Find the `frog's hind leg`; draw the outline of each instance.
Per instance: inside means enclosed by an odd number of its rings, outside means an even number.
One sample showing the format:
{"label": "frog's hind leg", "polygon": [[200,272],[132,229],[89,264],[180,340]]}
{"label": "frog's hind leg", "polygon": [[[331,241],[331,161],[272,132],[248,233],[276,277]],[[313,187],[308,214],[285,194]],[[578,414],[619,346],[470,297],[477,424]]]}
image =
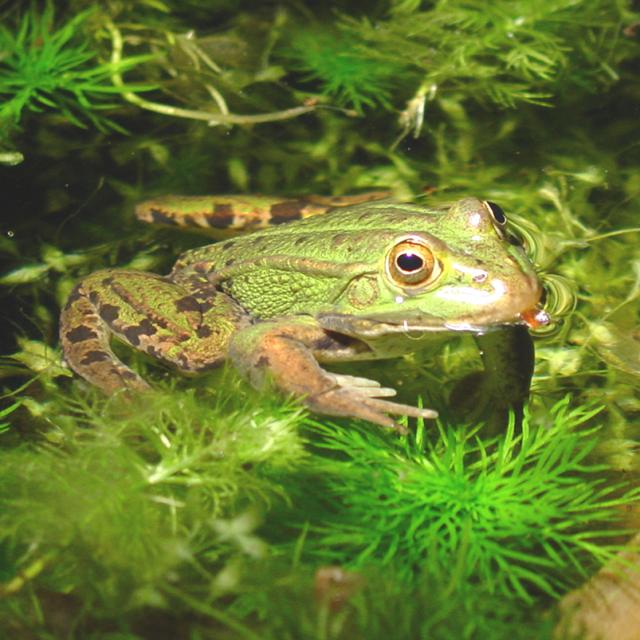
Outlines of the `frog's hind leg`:
{"label": "frog's hind leg", "polygon": [[99,313],[97,305],[90,301],[86,288],[81,282],[72,292],[61,314],[60,321],[60,338],[64,359],[75,372],[104,391],[110,393],[123,389],[143,390],[149,388],[148,384],[136,373],[120,361],[113,352],[110,345],[111,332]]}
{"label": "frog's hind leg", "polygon": [[226,295],[212,289],[206,282],[195,282],[187,289],[158,275],[124,270],[106,270],[89,275],[72,292],[61,314],[60,336],[64,357],[74,371],[107,393],[124,389],[137,390],[149,389],[149,385],[136,373],[118,359],[110,346],[111,338],[115,337],[139,350],[188,372],[200,371],[214,367],[224,359],[226,345],[237,325],[242,322],[241,311]]}

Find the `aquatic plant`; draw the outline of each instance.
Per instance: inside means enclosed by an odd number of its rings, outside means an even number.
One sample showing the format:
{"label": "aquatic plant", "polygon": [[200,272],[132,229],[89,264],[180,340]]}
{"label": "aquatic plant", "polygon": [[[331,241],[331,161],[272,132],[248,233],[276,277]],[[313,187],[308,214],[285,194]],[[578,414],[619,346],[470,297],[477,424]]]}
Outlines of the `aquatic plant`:
{"label": "aquatic plant", "polygon": [[531,601],[540,592],[554,596],[586,575],[591,564],[611,558],[619,547],[606,541],[621,534],[610,528],[622,519],[623,507],[640,501],[640,489],[623,489],[605,473],[609,467],[589,460],[597,443],[597,429],[584,427],[602,410],[597,407],[570,407],[568,396],[551,408],[545,426],[534,426],[527,417],[519,432],[511,421],[504,436],[483,439],[481,427],[469,429],[440,426],[438,438],[431,442],[424,424],[419,426],[416,435],[397,442],[370,428],[342,429],[326,423],[314,423],[311,431],[321,437],[313,444],[333,456],[315,460],[321,500],[329,512],[322,524],[312,520],[303,551],[325,564],[343,563],[348,557],[347,567],[361,569],[369,563],[392,566],[407,579],[421,571],[457,588],[471,580],[480,582],[490,592]]}
{"label": "aquatic plant", "polygon": [[[595,90],[618,80],[616,66],[634,51],[620,37],[620,21],[627,15],[624,6],[619,4],[613,13],[611,3],[550,1],[541,5],[526,1],[514,2],[502,0],[488,4],[475,2],[435,2],[425,6],[422,2],[401,0],[382,4],[376,10],[358,15],[339,13],[334,23],[318,22],[311,28],[300,25],[283,48],[293,59],[293,67],[306,71],[305,78],[319,80],[323,92],[359,110],[363,107],[391,107],[399,92],[408,103],[403,116],[406,125],[420,125],[426,103],[439,102],[439,94],[460,93],[466,99],[510,108],[521,102],[549,104],[558,92],[566,91],[571,84],[582,90]],[[413,95],[406,95],[409,84],[414,86]]]}
{"label": "aquatic plant", "polygon": [[[257,407],[239,415],[219,397],[210,404],[190,392],[156,395],[140,402],[133,412],[117,400],[64,397],[44,402],[26,398],[24,407],[42,427],[42,438],[32,445],[2,447],[0,451],[0,566],[0,630],[38,623],[38,611],[47,606],[34,592],[72,593],[101,610],[99,617],[119,609],[122,615],[149,606],[162,606],[191,592],[188,582],[181,584],[180,574],[200,577],[191,585],[223,595],[232,587],[216,581],[228,561],[264,556],[267,547],[254,533],[260,522],[260,515],[273,501],[287,500],[276,475],[296,467],[306,456],[295,430],[302,412],[294,406],[280,407],[276,416]],[[3,444],[16,439],[15,429],[2,433]]]}
{"label": "aquatic plant", "polygon": [[[20,404],[19,402],[15,402],[0,410],[0,420],[4,419],[19,408]],[[10,422],[0,422],[0,434],[10,429]]]}
{"label": "aquatic plant", "polygon": [[[535,609],[515,606],[513,600],[487,591],[481,584],[459,584],[452,590],[451,582],[419,574],[409,584],[400,577],[393,566],[352,572],[332,566],[315,571],[303,563],[292,566],[281,559],[258,563],[253,580],[243,584],[240,594],[230,609],[237,617],[254,620],[253,627],[263,639],[304,638],[347,640],[354,637],[375,640],[421,638],[432,640],[473,640],[486,637],[495,640],[551,640],[554,623],[553,616],[540,616]],[[336,578],[333,586],[325,580],[332,575]]]}
{"label": "aquatic plant", "polygon": [[[478,429],[442,428],[435,434],[421,424],[415,434],[401,439],[360,423],[339,426],[306,419],[310,449],[303,448],[299,432],[303,416],[295,407],[256,398],[247,404],[235,394],[207,392],[203,383],[200,389],[150,395],[131,412],[115,398],[108,401],[73,394],[70,398],[24,399],[24,406],[42,426],[42,441],[0,452],[0,545],[2,630],[43,630],[53,605],[89,630],[116,611],[125,629],[151,606],[150,620],[171,610],[171,623],[179,628],[192,613],[229,637],[276,637],[287,628],[293,634],[307,628],[334,629],[336,638],[349,637],[355,627],[375,638],[394,627],[446,638],[453,628],[443,611],[465,611],[460,638],[489,628],[507,637],[523,618],[548,629],[549,624],[511,603],[523,599],[531,604],[576,582],[593,563],[611,558],[617,547],[610,539],[622,532],[611,528],[624,506],[638,501],[638,491],[612,482],[608,466],[589,461],[598,438],[593,424],[598,408],[571,408],[567,398],[552,408],[547,425],[532,427],[526,420],[521,433],[511,424],[505,436],[483,440]],[[339,615],[325,613],[313,593],[312,567],[337,564],[359,576]],[[307,521],[296,542],[291,539],[300,522]],[[226,381],[227,391],[238,382]]]}
{"label": "aquatic plant", "polygon": [[303,73],[303,79],[319,82],[322,93],[335,99],[339,104],[353,107],[360,112],[365,107],[381,106],[391,108],[391,92],[395,75],[403,69],[396,63],[374,59],[358,46],[358,40],[349,35],[323,28],[320,23],[312,27],[306,26],[297,30],[288,45],[288,50],[294,69],[299,68]]}
{"label": "aquatic plant", "polygon": [[81,11],[62,24],[56,25],[53,3],[48,2],[40,12],[35,3],[26,9],[15,28],[5,24],[0,25],[0,102],[0,126],[6,130],[19,124],[25,111],[54,111],[59,113],[69,122],[82,128],[90,124],[100,129],[112,128],[121,130],[120,126],[104,112],[117,106],[113,101],[114,96],[125,91],[131,92],[152,89],[152,84],[129,85],[125,87],[114,86],[112,79],[114,73],[130,69],[149,59],[149,56],[135,56],[124,58],[116,64],[99,60],[95,46],[85,34],[91,19],[97,14],[94,9]]}

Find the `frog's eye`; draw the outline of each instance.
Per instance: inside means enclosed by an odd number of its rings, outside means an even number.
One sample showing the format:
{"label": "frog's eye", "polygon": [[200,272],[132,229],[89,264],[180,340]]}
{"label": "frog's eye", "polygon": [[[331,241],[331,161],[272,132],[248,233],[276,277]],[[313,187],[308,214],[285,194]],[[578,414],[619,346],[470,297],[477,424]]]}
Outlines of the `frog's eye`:
{"label": "frog's eye", "polygon": [[500,227],[504,227],[507,223],[507,218],[502,208],[498,205],[490,201],[485,201],[484,203],[491,213],[493,219],[496,224]]}
{"label": "frog's eye", "polygon": [[417,238],[404,240],[398,243],[392,248],[387,257],[387,272],[393,282],[401,286],[423,286],[433,280],[439,274],[439,266],[430,248]]}

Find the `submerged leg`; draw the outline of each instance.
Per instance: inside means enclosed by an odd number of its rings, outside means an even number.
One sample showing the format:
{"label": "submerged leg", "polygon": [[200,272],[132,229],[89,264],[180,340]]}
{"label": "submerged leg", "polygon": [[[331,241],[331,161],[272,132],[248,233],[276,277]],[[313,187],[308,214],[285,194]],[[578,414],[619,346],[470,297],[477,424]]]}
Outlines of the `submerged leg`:
{"label": "submerged leg", "polygon": [[196,283],[188,290],[158,275],[124,270],[105,270],[90,275],[75,287],[62,312],[60,322],[60,338],[65,359],[74,371],[107,393],[123,389],[147,389],[148,384],[115,356],[110,345],[111,338],[115,337],[139,350],[188,372],[202,371],[220,363],[224,358],[229,337],[243,321],[242,312],[228,297],[203,283]]}
{"label": "submerged leg", "polygon": [[534,367],[534,347],[532,338],[526,326],[510,326],[500,330],[476,337],[484,366],[485,376],[483,387],[487,403],[485,414],[488,424],[493,426],[494,431],[504,429],[510,411],[514,412],[517,424],[521,423],[525,404],[528,398]]}
{"label": "submerged leg", "polygon": [[389,198],[390,192],[380,191],[348,196],[310,196],[294,199],[272,196],[227,195],[195,196],[161,196],[137,205],[135,212],[138,219],[155,224],[185,227],[199,227],[209,232],[214,237],[223,238],[241,231],[264,229],[270,226],[318,215],[337,207],[344,207]]}
{"label": "submerged leg", "polygon": [[484,371],[473,374],[462,380],[455,388],[451,399],[452,407],[461,409],[464,419],[485,422],[489,432],[496,433],[503,429],[507,422],[510,410],[514,412],[517,424],[521,422],[525,403],[528,397],[534,365],[534,348],[532,338],[525,326],[509,326],[474,337],[480,350]]}

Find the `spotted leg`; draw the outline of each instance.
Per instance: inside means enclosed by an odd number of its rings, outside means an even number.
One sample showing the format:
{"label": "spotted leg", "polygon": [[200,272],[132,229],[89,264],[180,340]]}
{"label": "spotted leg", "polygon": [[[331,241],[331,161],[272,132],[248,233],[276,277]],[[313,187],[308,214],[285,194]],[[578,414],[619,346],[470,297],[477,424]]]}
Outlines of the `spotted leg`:
{"label": "spotted leg", "polygon": [[159,275],[123,270],[105,270],[90,275],[76,286],[62,311],[60,323],[60,336],[64,357],[72,369],[84,378],[108,393],[124,389],[142,390],[148,388],[148,384],[115,356],[110,345],[111,338],[115,337],[137,349],[188,372],[202,371],[217,365],[225,358],[227,344],[231,335],[244,321],[241,310],[225,295],[212,289],[206,282],[195,282],[187,289]]}

